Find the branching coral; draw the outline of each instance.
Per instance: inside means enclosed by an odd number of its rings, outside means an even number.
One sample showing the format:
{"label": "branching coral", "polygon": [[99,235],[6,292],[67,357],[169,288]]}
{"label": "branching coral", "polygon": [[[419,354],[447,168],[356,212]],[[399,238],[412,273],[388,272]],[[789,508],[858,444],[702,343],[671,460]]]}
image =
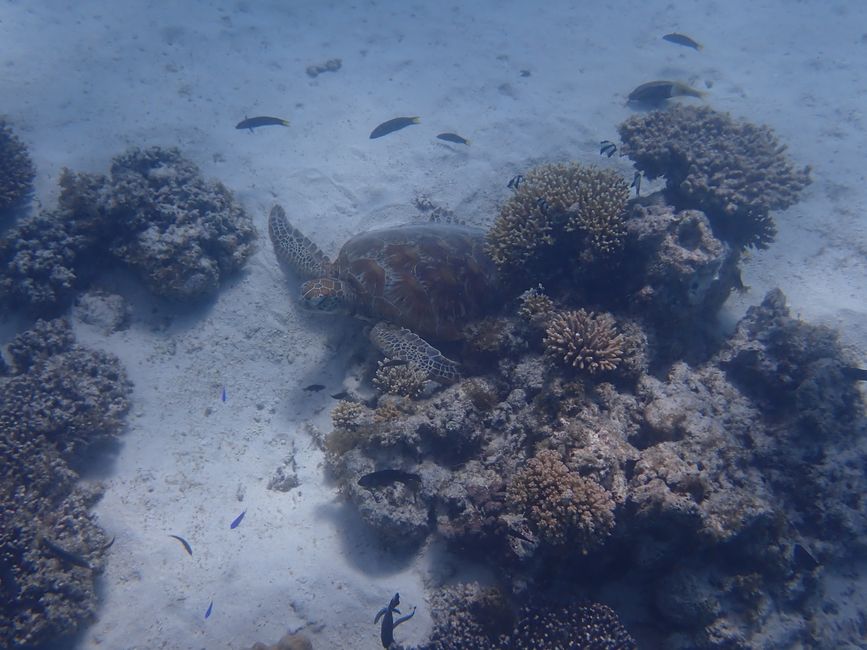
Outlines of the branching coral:
{"label": "branching coral", "polygon": [[508,647],[517,650],[534,650],[540,648],[555,648],[559,650],[636,650],[637,644],[622,624],[618,616],[611,608],[599,603],[575,603],[564,605],[557,603],[534,603],[523,608],[520,613]]}
{"label": "branching coral", "polygon": [[774,238],[775,227],[768,211],[785,209],[796,203],[802,190],[810,181],[808,168],[796,170],[770,128],[733,120],[730,116],[707,107],[676,105],[667,110],[633,116],[619,126],[622,150],[649,179],[664,175],[669,190],[681,208],[698,208],[707,214],[719,236],[738,246],[766,247]]}
{"label": "branching coral", "polygon": [[373,380],[374,385],[382,392],[405,397],[415,398],[422,394],[427,380],[427,373],[413,365],[407,364],[396,365],[390,360],[378,361],[378,367]]}
{"label": "branching coral", "polygon": [[543,450],[530,460],[514,477],[507,490],[508,497],[515,508],[525,516],[541,539],[552,546],[576,546],[582,554],[601,546],[614,528],[614,501],[604,488],[595,481],[570,470],[555,450]]}
{"label": "branching coral", "polygon": [[540,284],[538,288],[532,288],[522,293],[519,297],[519,302],[518,315],[532,323],[546,321],[551,315],[554,310],[554,303],[552,299],[544,293],[543,287]]}
{"label": "branching coral", "polygon": [[543,264],[545,255],[555,244],[571,251],[575,257],[606,258],[617,253],[621,248],[625,234],[625,207],[630,193],[625,182],[616,172],[571,163],[542,165],[531,170],[502,209],[488,236],[488,252],[501,271],[518,272],[525,268]]}
{"label": "branching coral", "polygon": [[623,360],[624,342],[622,335],[618,333],[616,322],[610,314],[604,313],[595,314],[580,308],[576,311],[559,312],[553,316],[547,329],[544,344],[548,354],[575,368],[594,374],[615,370]]}
{"label": "branching coral", "polygon": [[35,170],[24,143],[16,137],[4,120],[0,119],[0,215],[19,204],[32,193]]}

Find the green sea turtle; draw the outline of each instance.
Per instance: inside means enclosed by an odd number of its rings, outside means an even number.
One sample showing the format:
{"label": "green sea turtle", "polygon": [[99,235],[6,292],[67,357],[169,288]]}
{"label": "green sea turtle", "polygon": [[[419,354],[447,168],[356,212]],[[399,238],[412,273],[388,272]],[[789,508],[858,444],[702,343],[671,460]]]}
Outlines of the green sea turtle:
{"label": "green sea turtle", "polygon": [[453,341],[459,339],[464,325],[486,313],[494,304],[498,293],[495,266],[484,250],[485,234],[484,230],[453,224],[431,223],[409,224],[365,232],[349,239],[333,262],[310,240],[290,224],[282,207],[275,205],[269,216],[269,234],[277,256],[300,275],[310,279],[301,286],[301,304],[312,310],[333,313],[345,313],[376,322],[370,333],[371,340],[386,355],[421,368],[433,379],[442,383],[455,382],[459,377],[458,364],[445,357],[427,341]]}

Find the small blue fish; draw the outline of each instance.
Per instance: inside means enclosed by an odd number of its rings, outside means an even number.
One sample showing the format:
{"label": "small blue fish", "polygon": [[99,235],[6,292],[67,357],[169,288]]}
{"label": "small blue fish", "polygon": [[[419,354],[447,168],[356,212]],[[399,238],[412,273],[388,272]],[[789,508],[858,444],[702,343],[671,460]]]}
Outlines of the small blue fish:
{"label": "small blue fish", "polygon": [[222,389],[221,398],[222,402],[224,402],[225,403],[227,399],[227,395],[225,386],[223,386]]}
{"label": "small blue fish", "polygon": [[213,605],[213,601],[211,601],[205,613],[204,617],[205,619],[209,618],[212,612]]}
{"label": "small blue fish", "polygon": [[235,518],[230,525],[230,529],[234,529],[238,527],[245,516],[246,511],[245,509],[242,513]]}

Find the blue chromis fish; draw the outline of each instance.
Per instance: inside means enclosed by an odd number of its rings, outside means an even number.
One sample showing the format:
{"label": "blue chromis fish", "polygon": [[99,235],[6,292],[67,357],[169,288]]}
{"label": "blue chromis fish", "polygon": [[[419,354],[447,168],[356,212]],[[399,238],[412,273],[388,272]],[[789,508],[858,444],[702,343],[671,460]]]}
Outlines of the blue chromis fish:
{"label": "blue chromis fish", "polygon": [[227,394],[225,386],[223,387],[222,388],[221,395],[221,399],[224,404],[227,400]]}
{"label": "blue chromis fish", "polygon": [[209,618],[212,612],[213,606],[213,600],[211,600],[207,609],[204,616],[205,619]]}
{"label": "blue chromis fish", "polygon": [[471,141],[455,133],[447,132],[445,133],[441,133],[436,136],[437,138],[445,141],[454,143],[459,144],[469,145]]}
{"label": "blue chromis fish", "polygon": [[244,510],[232,521],[230,525],[230,529],[234,529],[238,527],[242,521],[245,515],[246,511],[247,510]]}
{"label": "blue chromis fish", "polygon": [[631,92],[628,97],[628,101],[632,102],[648,104],[658,104],[670,98],[678,96],[690,96],[700,98],[706,94],[682,82],[665,80],[657,80],[640,85]]}
{"label": "blue chromis fish", "polygon": [[236,125],[235,129],[249,129],[252,134],[254,128],[273,125],[276,126],[284,126],[288,127],[290,123],[285,119],[267,116],[258,116],[251,118],[247,117]]}
{"label": "blue chromis fish", "polygon": [[669,33],[662,36],[662,39],[672,43],[692,48],[698,51],[703,49],[702,45],[687,35],[674,32],[676,33]]}
{"label": "blue chromis fish", "polygon": [[416,116],[414,117],[397,117],[382,123],[375,128],[371,133],[369,137],[371,139],[375,139],[399,130],[411,125],[420,123],[420,118]]}

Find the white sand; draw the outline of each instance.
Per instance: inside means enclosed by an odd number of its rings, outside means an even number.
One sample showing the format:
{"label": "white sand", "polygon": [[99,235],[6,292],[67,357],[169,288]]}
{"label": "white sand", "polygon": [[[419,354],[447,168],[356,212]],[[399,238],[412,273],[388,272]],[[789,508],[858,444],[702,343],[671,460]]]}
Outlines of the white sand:
{"label": "white sand", "polygon": [[[420,605],[417,618],[398,629],[399,640],[419,643],[431,624],[422,593],[431,569],[426,557],[395,559],[378,547],[322,476],[322,460],[305,427],[328,428],[329,393],[340,389],[349,352],[350,323],[301,315],[293,304],[294,288],[277,266],[266,235],[266,213],[276,200],[293,221],[332,255],[353,232],[411,218],[413,197],[420,192],[476,223],[493,218],[509,177],[539,162],[569,160],[628,166],[598,157],[598,141],[616,138],[616,125],[630,115],[624,96],[635,86],[653,78],[679,78],[710,89],[710,105],[775,129],[797,164],[812,164],[814,179],[802,202],[777,217],[779,236],[770,250],[753,254],[743,278],[753,291],[732,303],[735,315],[778,285],[800,316],[844,326],[848,341],[865,350],[865,190],[864,181],[867,3],[742,0],[735,2],[610,2],[606,3],[473,1],[467,3],[219,1],[111,2],[5,1],[0,4],[1,109],[30,147],[38,168],[37,195],[43,206],[54,204],[60,169],[105,172],[112,157],[132,145],[174,145],[238,194],[263,237],[245,273],[206,308],[179,316],[120,279],[104,279],[102,286],[125,294],[135,307],[131,328],[106,337],[97,329],[77,322],[79,340],[119,355],[135,384],[129,426],[97,511],[101,525],[117,538],[103,582],[104,606],[78,648],[240,648],[259,640],[274,642],[285,630],[312,625],[317,648],[380,648],[373,615],[399,589],[405,606]],[[287,494],[267,490],[265,484],[295,444],[302,486]],[[422,124],[372,142],[367,136],[375,124],[398,115],[421,115]],[[286,116],[293,126],[244,132],[232,128],[245,114]],[[672,29],[689,33],[706,45],[700,53],[658,39]],[[344,68],[310,79],[305,67],[340,57]],[[438,142],[435,133],[452,130],[473,139],[470,148]],[[190,559],[169,534],[186,536],[195,551]],[[314,381],[329,388],[314,395],[300,390]],[[235,531],[228,524],[245,508],[247,517]]]}

